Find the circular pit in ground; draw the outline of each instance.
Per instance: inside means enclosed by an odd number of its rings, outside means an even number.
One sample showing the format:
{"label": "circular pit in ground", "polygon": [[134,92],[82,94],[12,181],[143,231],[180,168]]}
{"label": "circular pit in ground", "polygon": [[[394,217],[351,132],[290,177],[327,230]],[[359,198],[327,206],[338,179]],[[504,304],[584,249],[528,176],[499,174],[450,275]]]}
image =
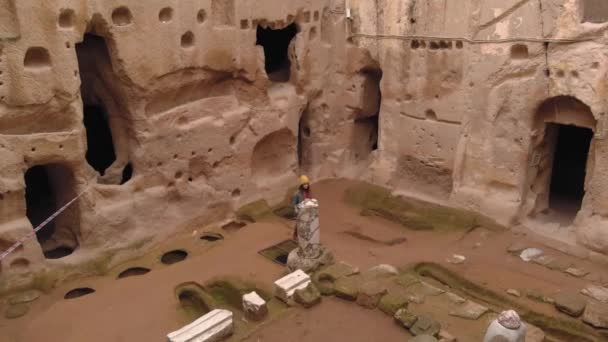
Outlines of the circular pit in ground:
{"label": "circular pit in ground", "polygon": [[81,288],[78,288],[71,290],[65,294],[64,299],[72,299],[81,297],[95,292],[95,290],[91,288],[85,287]]}
{"label": "circular pit in ground", "polygon": [[173,250],[163,254],[161,258],[161,262],[166,265],[170,265],[184,260],[187,258],[188,254],[186,251],[182,250]]}
{"label": "circular pit in ground", "polygon": [[216,233],[211,233],[207,232],[209,233],[203,233],[203,235],[199,238],[202,240],[213,242],[224,239],[223,235]]}
{"label": "circular pit in ground", "polygon": [[119,274],[117,278],[120,279],[135,276],[140,276],[146,274],[151,271],[150,270],[150,269],[142,267],[132,267],[123,271]]}

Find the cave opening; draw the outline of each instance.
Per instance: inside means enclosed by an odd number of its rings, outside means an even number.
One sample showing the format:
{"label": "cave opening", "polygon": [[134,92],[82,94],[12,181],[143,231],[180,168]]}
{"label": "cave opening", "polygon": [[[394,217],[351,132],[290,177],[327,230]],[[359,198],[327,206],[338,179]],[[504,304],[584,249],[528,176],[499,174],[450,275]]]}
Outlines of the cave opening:
{"label": "cave opening", "polygon": [[570,220],[573,220],[580,209],[585,192],[585,186],[586,170],[591,140],[593,136],[592,130],[588,128],[579,127],[571,125],[555,124],[550,124],[549,128],[557,131],[557,140],[554,151],[550,188],[549,204],[549,208],[556,212],[560,212]]}
{"label": "cave opening", "polygon": [[312,159],[311,123],[309,111],[308,107],[306,107],[301,116],[299,121],[298,128],[297,146],[298,164],[299,168],[303,171],[307,171],[311,168]]}
{"label": "cave opening", "polygon": [[99,96],[100,89],[108,89],[104,77],[106,72],[112,71],[112,67],[108,47],[104,38],[93,34],[87,33],[81,43],[76,44],[76,50],[81,80],[81,92],[83,104],[83,122],[86,130],[87,144],[86,160],[102,177],[107,169],[116,161],[116,155],[110,122],[110,116],[105,105]]}
{"label": "cave opening", "polygon": [[299,31],[296,24],[293,23],[282,29],[274,30],[270,28],[264,28],[257,25],[256,40],[256,45],[260,45],[264,48],[265,64],[265,69],[269,79],[275,82],[288,82],[290,78],[290,72],[291,62],[289,58],[289,46],[292,40]]}
{"label": "cave opening", "polygon": [[[48,164],[30,167],[26,172],[25,177],[26,189],[25,193],[26,205],[26,215],[34,228],[42,223],[76,195],[74,178],[70,169],[64,165],[56,164]],[[74,203],[51,221],[43,228],[35,234],[47,259],[58,259],[71,254],[78,246],[77,234],[79,230],[79,214],[78,203]]]}

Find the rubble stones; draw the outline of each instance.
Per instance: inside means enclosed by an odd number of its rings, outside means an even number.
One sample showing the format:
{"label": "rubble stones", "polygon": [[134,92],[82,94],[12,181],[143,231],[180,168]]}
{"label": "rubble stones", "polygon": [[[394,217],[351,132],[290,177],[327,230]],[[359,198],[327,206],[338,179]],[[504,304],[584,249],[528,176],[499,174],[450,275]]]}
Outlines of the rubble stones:
{"label": "rubble stones", "polygon": [[342,277],[345,277],[359,273],[359,269],[344,262],[340,262],[329,266],[322,269],[315,273],[313,277],[313,281],[319,290],[323,295],[330,295],[334,293],[334,284],[336,280]]}
{"label": "rubble stones", "polygon": [[412,327],[414,325],[418,318],[417,316],[409,311],[405,308],[398,309],[394,316],[395,320],[401,324],[402,326],[408,329]]}
{"label": "rubble stones", "polygon": [[581,295],[577,293],[562,292],[557,294],[554,299],[555,301],[554,306],[559,310],[571,316],[576,317],[580,316],[583,312],[588,301]]}
{"label": "rubble stones", "polygon": [[416,336],[408,341],[412,342],[435,342],[439,341],[434,337],[426,334],[422,335]]}
{"label": "rubble stones", "polygon": [[357,275],[338,279],[334,284],[334,294],[338,297],[346,300],[355,301],[357,298],[359,293],[359,289],[361,281],[361,277]]}
{"label": "rubble stones", "polygon": [[406,307],[409,301],[409,296],[407,292],[402,289],[389,289],[388,293],[382,297],[377,307],[383,312],[393,317],[397,310],[401,308]]}
{"label": "rubble stones", "polygon": [[438,335],[439,331],[441,330],[441,326],[439,322],[430,317],[426,315],[420,315],[414,324],[410,329],[410,331],[414,336],[423,335],[427,335],[434,336]]}
{"label": "rubble stones", "polygon": [[583,316],[583,321],[591,325],[596,328],[608,329],[608,304],[593,302],[589,302],[586,307]]}
{"label": "rubble stones", "polygon": [[536,248],[527,248],[521,252],[520,257],[522,260],[527,262],[539,257],[543,255],[545,253],[541,250]]}
{"label": "rubble stones", "polygon": [[471,301],[467,301],[460,305],[455,309],[449,312],[449,315],[471,320],[476,320],[489,310],[484,306]]}
{"label": "rubble stones", "polygon": [[321,301],[321,295],[315,285],[311,281],[306,288],[302,289],[297,289],[294,293],[294,300],[301,305],[306,308],[310,308],[320,303]]}
{"label": "rubble stones", "polygon": [[383,295],[387,294],[387,288],[386,283],[379,281],[372,281],[363,284],[360,289],[359,293],[356,300],[359,305],[369,308],[375,308]]}
{"label": "rubble stones", "polygon": [[521,294],[518,290],[514,289],[508,289],[507,288],[506,293],[512,296],[519,297],[521,296]]}
{"label": "rubble stones", "polygon": [[597,300],[603,303],[608,303],[608,288],[600,286],[591,285],[581,291],[581,293],[592,298]]}

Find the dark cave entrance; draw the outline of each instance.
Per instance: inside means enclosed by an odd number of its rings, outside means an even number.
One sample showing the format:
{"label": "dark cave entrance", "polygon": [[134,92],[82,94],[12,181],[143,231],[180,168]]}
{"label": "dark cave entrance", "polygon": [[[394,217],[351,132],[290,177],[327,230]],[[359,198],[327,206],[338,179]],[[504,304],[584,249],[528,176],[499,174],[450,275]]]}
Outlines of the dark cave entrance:
{"label": "dark cave entrance", "polygon": [[[117,161],[116,138],[113,128],[119,127],[118,123],[122,122],[122,118],[114,116],[109,109],[118,110],[120,99],[115,93],[117,87],[108,46],[104,38],[94,34],[86,33],[82,42],[76,45],[76,52],[79,66],[81,82],[81,92],[83,104],[83,123],[85,127],[87,139],[87,145],[86,160],[101,176],[105,175],[107,169]],[[111,175],[112,179],[105,182],[116,184],[125,184],[132,176],[134,170],[130,163],[125,166],[121,174]]]}
{"label": "dark cave entrance", "polygon": [[298,128],[297,146],[298,164],[300,170],[305,171],[309,171],[312,163],[312,152],[311,129],[311,124],[309,111],[307,106],[301,116],[299,121]]}
{"label": "dark cave entrance", "polygon": [[361,71],[364,78],[362,96],[362,106],[360,112],[355,113],[353,138],[352,145],[355,161],[366,160],[370,154],[378,149],[379,141],[379,123],[382,98],[380,83],[383,76],[382,70],[378,68],[368,68]]}
{"label": "dark cave entrance", "polygon": [[86,129],[87,137],[87,145],[86,160],[94,169],[102,175],[104,175],[106,169],[116,160],[116,156],[113,143],[111,131],[109,125],[108,115],[104,108],[100,106],[90,106],[84,105],[84,117],[83,121]]}
{"label": "dark cave entrance", "polygon": [[76,44],[76,50],[80,72],[81,80],[81,91],[83,103],[83,122],[86,130],[87,140],[87,145],[86,160],[99,174],[103,176],[106,169],[112,165],[116,159],[116,155],[110,125],[109,115],[103,103],[97,95],[99,85],[105,86],[103,76],[104,71],[111,66],[109,51],[106,42],[102,37],[91,34],[85,34],[83,42]]}
{"label": "dark cave entrance", "polygon": [[592,130],[588,128],[584,128],[570,125],[556,124],[549,124],[548,129],[556,131],[557,137],[557,141],[555,146],[550,187],[549,208],[568,216],[572,220],[580,210],[585,192],[585,184],[586,170],[591,140],[593,136]]}
{"label": "dark cave entrance", "polygon": [[298,32],[298,26],[294,23],[284,28],[275,30],[268,28],[257,26],[256,39],[256,45],[263,46],[265,58],[265,69],[269,79],[275,82],[288,82],[290,78],[290,71],[291,63],[289,57],[289,46],[292,40]]}
{"label": "dark cave entrance", "polygon": [[[70,169],[60,164],[47,164],[32,167],[26,171],[25,176],[26,190],[25,194],[26,204],[26,215],[35,228],[49,217],[70,200],[76,196],[74,177]],[[73,203],[72,205],[50,222],[36,234],[39,242],[42,247],[45,257],[49,259],[57,259],[71,254],[78,246],[77,234],[79,230],[79,214],[78,203]]]}

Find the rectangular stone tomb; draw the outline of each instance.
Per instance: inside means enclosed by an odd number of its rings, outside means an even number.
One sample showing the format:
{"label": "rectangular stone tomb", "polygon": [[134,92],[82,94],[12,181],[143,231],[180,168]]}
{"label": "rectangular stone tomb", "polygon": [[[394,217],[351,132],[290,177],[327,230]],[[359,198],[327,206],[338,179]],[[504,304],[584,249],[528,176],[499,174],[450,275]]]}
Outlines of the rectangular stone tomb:
{"label": "rectangular stone tomb", "polygon": [[178,330],[168,334],[167,339],[168,342],[214,342],[219,341],[226,337],[230,336],[233,332],[233,315],[230,311],[219,309],[217,309],[210,312],[191,323]]}
{"label": "rectangular stone tomb", "polygon": [[290,297],[292,296],[297,289],[303,289],[307,287],[310,282],[310,278],[307,274],[300,270],[297,270],[278,280],[274,283],[275,287],[274,292],[275,296],[279,298],[285,302],[288,302]]}

